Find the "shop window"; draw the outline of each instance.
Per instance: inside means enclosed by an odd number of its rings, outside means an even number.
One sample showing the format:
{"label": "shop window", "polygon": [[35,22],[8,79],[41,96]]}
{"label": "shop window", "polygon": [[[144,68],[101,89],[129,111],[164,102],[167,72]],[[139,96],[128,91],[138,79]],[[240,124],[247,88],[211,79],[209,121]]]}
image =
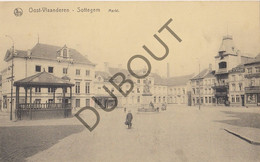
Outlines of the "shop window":
{"label": "shop window", "polygon": [[254,104],[256,103],[256,94],[247,94],[247,103]]}

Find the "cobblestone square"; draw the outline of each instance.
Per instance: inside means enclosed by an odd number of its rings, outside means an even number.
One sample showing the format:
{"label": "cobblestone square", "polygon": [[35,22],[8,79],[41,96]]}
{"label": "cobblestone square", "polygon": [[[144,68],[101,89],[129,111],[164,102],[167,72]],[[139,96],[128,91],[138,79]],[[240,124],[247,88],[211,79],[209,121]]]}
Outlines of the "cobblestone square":
{"label": "cobblestone square", "polygon": [[[260,119],[259,117],[260,113],[258,108],[207,107],[201,107],[200,111],[197,107],[176,106],[169,106],[167,110],[157,113],[136,113],[132,107],[134,117],[132,129],[128,129],[124,124],[125,114],[123,109],[116,109],[112,112],[103,112],[100,108],[99,111],[101,119],[99,124],[91,133],[75,118],[44,121],[44,125],[40,124],[42,120],[12,122],[1,127],[1,146],[1,161],[94,161],[162,161],[257,161],[259,157],[260,146],[251,144],[225,131],[225,129],[238,133],[242,136],[260,142],[259,138],[260,132],[259,127]],[[11,133],[16,136],[10,136]],[[57,123],[56,127],[53,123]]]}

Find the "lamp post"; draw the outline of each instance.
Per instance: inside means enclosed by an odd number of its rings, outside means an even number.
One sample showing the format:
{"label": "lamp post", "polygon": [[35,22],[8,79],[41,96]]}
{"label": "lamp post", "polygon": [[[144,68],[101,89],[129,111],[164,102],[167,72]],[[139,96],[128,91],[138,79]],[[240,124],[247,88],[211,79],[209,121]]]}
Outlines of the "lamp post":
{"label": "lamp post", "polygon": [[5,36],[9,38],[10,38],[12,42],[12,48],[11,55],[12,59],[11,57],[12,61],[11,65],[12,63],[11,67],[12,65],[11,76],[11,101],[10,116],[10,120],[12,120],[12,116],[13,102],[13,70],[14,64],[13,63],[14,49],[14,41],[12,37],[8,35]]}

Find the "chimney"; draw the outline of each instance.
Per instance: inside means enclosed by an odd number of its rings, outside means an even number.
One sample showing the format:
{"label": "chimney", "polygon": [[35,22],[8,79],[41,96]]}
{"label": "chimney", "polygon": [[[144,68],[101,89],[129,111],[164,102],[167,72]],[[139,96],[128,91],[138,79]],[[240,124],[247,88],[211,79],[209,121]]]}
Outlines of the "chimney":
{"label": "chimney", "polygon": [[31,56],[31,50],[29,48],[27,51],[27,55],[28,57]]}
{"label": "chimney", "polygon": [[209,71],[212,71],[212,64],[210,62],[209,67]]}
{"label": "chimney", "polygon": [[104,70],[105,72],[109,72],[109,62],[104,62]]}
{"label": "chimney", "polygon": [[167,78],[171,77],[170,76],[170,66],[168,62],[167,64]]}

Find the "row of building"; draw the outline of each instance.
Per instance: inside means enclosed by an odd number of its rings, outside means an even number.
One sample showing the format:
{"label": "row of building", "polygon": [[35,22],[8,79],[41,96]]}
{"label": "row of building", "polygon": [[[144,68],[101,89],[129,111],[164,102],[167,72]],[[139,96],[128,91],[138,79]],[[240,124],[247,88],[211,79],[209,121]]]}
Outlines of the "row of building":
{"label": "row of building", "polygon": [[[33,86],[31,103],[61,103],[64,96],[66,103],[71,103],[72,107],[97,106],[91,98],[94,96],[107,107],[112,106],[114,102],[110,95],[103,89],[104,84],[118,99],[118,107],[133,106],[139,106],[146,103],[144,94],[150,93],[152,97],[152,101],[155,105],[164,103],[173,104],[182,104],[191,106],[196,105],[209,105],[260,106],[260,55],[253,57],[244,56],[235,48],[232,36],[224,36],[220,48],[215,58],[216,69],[213,69],[211,63],[207,69],[202,70],[196,75],[193,74],[184,76],[164,78],[157,74],[151,73],[146,79],[137,79],[130,75],[126,69],[111,67],[106,63],[103,71],[97,71],[95,64],[76,50],[68,47],[65,45],[61,47],[38,43],[31,49],[27,51],[15,49],[7,50],[4,60],[7,66],[1,72],[2,77],[0,90],[1,96],[1,111],[9,111],[11,106],[15,108],[15,97],[13,97],[13,102],[11,102],[11,89],[12,77],[14,82],[26,79],[29,81],[32,76],[41,73],[46,73],[73,83],[72,92],[64,90],[66,94],[62,96],[63,91],[50,87]],[[113,86],[109,81],[112,76],[121,71],[126,77],[134,82],[134,87],[130,94],[126,97],[122,96]],[[19,91],[19,103],[27,103],[26,93],[27,89],[25,88]],[[130,85],[124,84],[122,90],[129,90]],[[47,78],[38,77],[39,82]],[[66,97],[68,93],[72,93],[70,97]],[[13,93],[17,90],[14,88]]]}

